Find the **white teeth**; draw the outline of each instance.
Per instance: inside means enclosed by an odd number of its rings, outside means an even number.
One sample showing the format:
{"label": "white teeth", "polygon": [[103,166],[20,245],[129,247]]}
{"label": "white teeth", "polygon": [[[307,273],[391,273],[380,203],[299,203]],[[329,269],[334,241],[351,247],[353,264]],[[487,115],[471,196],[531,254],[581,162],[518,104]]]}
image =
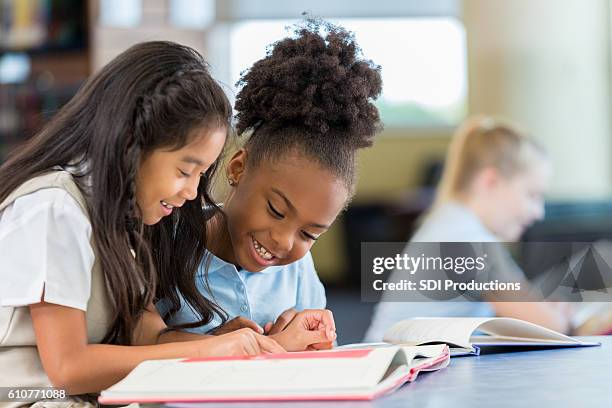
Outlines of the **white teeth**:
{"label": "white teeth", "polygon": [[167,202],[161,201],[161,204],[165,207],[169,209],[173,209],[174,207],[172,205],[165,203]]}
{"label": "white teeth", "polygon": [[260,256],[266,260],[271,260],[274,256],[266,250],[260,243],[253,238],[253,243],[256,250]]}

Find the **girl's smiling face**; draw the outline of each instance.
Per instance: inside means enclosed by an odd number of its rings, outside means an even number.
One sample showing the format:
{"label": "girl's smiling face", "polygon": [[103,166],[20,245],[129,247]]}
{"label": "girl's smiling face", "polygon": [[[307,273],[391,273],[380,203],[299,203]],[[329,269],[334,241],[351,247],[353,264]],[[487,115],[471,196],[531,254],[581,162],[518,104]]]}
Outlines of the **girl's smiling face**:
{"label": "girl's smiling face", "polygon": [[290,264],[302,258],[310,249],[318,237],[327,231],[347,201],[349,193],[343,181],[328,170],[321,168],[316,162],[296,153],[290,154],[283,158],[273,161],[262,160],[254,166],[247,166],[247,152],[242,150],[235,154],[228,165],[228,177],[233,184],[233,189],[224,206],[227,222],[227,232],[232,245],[225,245],[223,253],[217,255],[251,272],[258,272],[269,266]]}
{"label": "girl's smiling face", "polygon": [[153,225],[160,221],[163,217],[171,214],[174,208],[182,206],[185,202],[196,198],[201,177],[220,155],[225,144],[226,132],[225,128],[211,130],[207,128],[202,128],[194,131],[189,144],[177,150],[158,149],[147,155],[140,164],[136,178],[136,199],[143,223],[147,225]]}

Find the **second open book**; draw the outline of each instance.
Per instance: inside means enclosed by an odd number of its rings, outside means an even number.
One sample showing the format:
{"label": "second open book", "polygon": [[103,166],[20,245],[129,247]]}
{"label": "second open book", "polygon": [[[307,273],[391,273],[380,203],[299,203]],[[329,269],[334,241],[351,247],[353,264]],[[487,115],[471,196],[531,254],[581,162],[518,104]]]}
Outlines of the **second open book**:
{"label": "second open book", "polygon": [[404,320],[395,324],[385,333],[383,341],[387,343],[407,345],[413,345],[437,343],[445,343],[451,346],[451,355],[478,354],[480,347],[496,346],[559,347],[595,346],[601,344],[582,341],[532,323],[512,318],[496,318],[459,317],[455,318],[415,318]]}

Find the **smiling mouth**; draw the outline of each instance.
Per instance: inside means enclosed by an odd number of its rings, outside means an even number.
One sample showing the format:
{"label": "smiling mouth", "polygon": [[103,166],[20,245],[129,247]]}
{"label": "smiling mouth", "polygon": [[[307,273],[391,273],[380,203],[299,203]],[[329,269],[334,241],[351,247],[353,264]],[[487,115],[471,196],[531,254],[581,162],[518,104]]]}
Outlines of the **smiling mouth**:
{"label": "smiling mouth", "polygon": [[277,258],[273,255],[262,245],[253,237],[252,238],[253,245],[255,249],[255,250],[260,257],[267,261],[275,260],[273,259]]}

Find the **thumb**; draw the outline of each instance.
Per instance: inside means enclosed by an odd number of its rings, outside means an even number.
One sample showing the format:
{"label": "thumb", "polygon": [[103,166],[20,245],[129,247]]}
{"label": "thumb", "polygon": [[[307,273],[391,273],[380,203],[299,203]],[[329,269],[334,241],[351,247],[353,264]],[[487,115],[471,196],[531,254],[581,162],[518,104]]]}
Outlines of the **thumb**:
{"label": "thumb", "polygon": [[310,330],[303,333],[303,338],[307,346],[312,344],[330,342],[335,340],[336,336],[335,332],[331,330]]}

